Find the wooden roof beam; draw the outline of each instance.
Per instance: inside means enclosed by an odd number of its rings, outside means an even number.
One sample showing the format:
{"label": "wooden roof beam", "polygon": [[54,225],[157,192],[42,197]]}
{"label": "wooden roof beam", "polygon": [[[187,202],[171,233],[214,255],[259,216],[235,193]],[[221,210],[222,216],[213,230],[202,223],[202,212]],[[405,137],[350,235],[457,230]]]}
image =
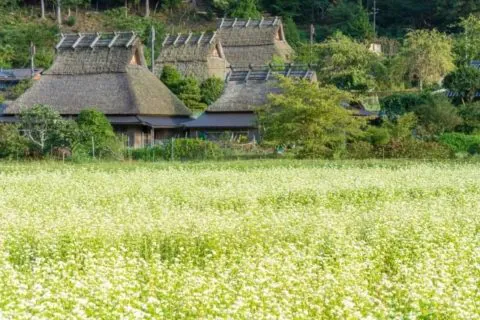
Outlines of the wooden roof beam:
{"label": "wooden roof beam", "polygon": [[238,18],[235,18],[233,23],[232,24],[231,28],[232,27],[233,28],[237,22],[238,20]]}
{"label": "wooden roof beam", "polygon": [[264,18],[263,15],[259,23],[259,27],[261,27],[264,21]]}
{"label": "wooden roof beam", "polygon": [[56,46],[57,51],[61,46],[65,40],[66,38],[64,34],[62,33],[61,32],[61,37],[62,37],[60,41]]}
{"label": "wooden roof beam", "polygon": [[188,44],[188,43],[192,37],[193,36],[193,32],[190,31],[188,36],[184,43],[185,45]]}
{"label": "wooden roof beam", "polygon": [[251,22],[251,18],[250,17],[245,25],[245,28],[247,28]]}
{"label": "wooden roof beam", "polygon": [[272,70],[270,67],[269,69],[266,76],[265,81],[268,81],[271,75]]}
{"label": "wooden roof beam", "polygon": [[79,33],[78,36],[79,36],[75,42],[72,46],[73,49],[75,49],[83,39],[85,36],[83,34]]}
{"label": "wooden roof beam", "polygon": [[164,41],[162,42],[162,46],[163,48],[168,41],[170,37],[170,34],[166,34]]}
{"label": "wooden roof beam", "polygon": [[108,48],[112,48],[116,40],[119,38],[120,34],[116,32],[114,32],[114,36],[108,45]]}
{"label": "wooden roof beam", "polygon": [[173,46],[175,46],[180,38],[181,37],[181,33],[178,33],[178,34],[174,42],[173,41]]}
{"label": "wooden roof beam", "polygon": [[272,24],[272,25],[276,25],[277,21],[278,21],[278,17],[276,15]]}
{"label": "wooden roof beam", "polygon": [[94,49],[95,46],[100,39],[101,37],[101,33],[98,33],[97,31],[96,37],[92,42],[90,45],[90,48],[93,49]]}
{"label": "wooden roof beam", "polygon": [[204,37],[205,33],[206,32],[202,32],[197,42],[198,47],[199,46]]}
{"label": "wooden roof beam", "polygon": [[217,34],[216,30],[215,33],[214,31],[209,42],[209,44],[212,44],[216,36],[216,32]]}
{"label": "wooden roof beam", "polygon": [[132,35],[130,39],[126,45],[127,48],[131,46],[135,40],[136,38],[136,33],[134,32],[132,32]]}
{"label": "wooden roof beam", "polygon": [[222,28],[225,22],[225,18],[224,17],[221,19],[221,23],[219,27],[220,28]]}

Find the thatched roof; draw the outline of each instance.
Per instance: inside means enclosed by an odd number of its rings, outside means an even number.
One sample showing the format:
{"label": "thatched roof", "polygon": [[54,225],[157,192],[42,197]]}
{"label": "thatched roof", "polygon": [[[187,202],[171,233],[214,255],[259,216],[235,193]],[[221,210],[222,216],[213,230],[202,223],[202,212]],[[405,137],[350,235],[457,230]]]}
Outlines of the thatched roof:
{"label": "thatched roof", "polygon": [[127,33],[106,34],[102,35],[92,34],[88,37],[80,35],[65,35],[57,46],[57,57],[52,67],[21,97],[7,107],[4,114],[16,114],[24,107],[30,107],[36,104],[44,104],[52,106],[63,115],[75,115],[85,108],[90,107],[96,107],[100,111],[108,115],[163,115],[170,116],[191,114],[190,110],[154,75],[146,68],[140,41],[133,32]]}
{"label": "thatched roof", "polygon": [[315,72],[304,66],[295,66],[289,65],[284,68],[280,68],[277,66],[273,68],[267,67],[238,70],[232,71],[227,78],[227,82],[224,93],[215,103],[208,107],[207,112],[251,112],[267,103],[268,94],[281,92],[277,85],[279,76],[300,79],[306,79],[312,81],[316,81],[316,76]]}
{"label": "thatched roof", "polygon": [[218,32],[227,60],[234,66],[239,67],[251,65],[263,65],[271,62],[274,56],[280,56],[288,62],[292,59],[293,50],[286,41],[281,20],[278,18],[269,18],[271,19],[253,20],[225,19],[218,20]]}

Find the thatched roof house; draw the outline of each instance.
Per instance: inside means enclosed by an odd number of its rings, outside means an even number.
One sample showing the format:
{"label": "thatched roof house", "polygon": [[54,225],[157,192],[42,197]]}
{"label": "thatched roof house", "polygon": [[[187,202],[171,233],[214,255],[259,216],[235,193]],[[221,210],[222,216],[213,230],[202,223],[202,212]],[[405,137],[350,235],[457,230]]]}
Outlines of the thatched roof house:
{"label": "thatched roof house", "polygon": [[205,80],[206,78],[214,76],[224,80],[227,74],[228,63],[225,58],[223,48],[219,39],[215,32],[194,35],[194,33],[173,35],[167,35],[162,45],[162,49],[159,56],[156,61],[155,68],[155,74],[160,75],[165,65],[173,65],[185,76],[193,76],[201,80]]}
{"label": "thatched roof house", "polygon": [[[64,116],[75,116],[83,109],[93,107],[106,114],[118,130],[126,133],[132,146],[138,146],[162,135],[166,131],[158,132],[154,128],[173,129],[180,127],[177,120],[172,118],[188,119],[191,112],[158,78],[147,69],[140,40],[134,32],[71,34],[63,35],[57,46],[57,55],[54,63],[29,90],[4,110],[4,116],[14,115],[20,112],[21,108],[27,108],[37,104],[43,104],[51,106]],[[138,117],[150,116],[149,121]],[[155,126],[157,122],[165,125]]]}
{"label": "thatched roof house", "polygon": [[282,23],[280,18],[263,18],[259,20],[222,19],[218,21],[218,28],[217,32],[223,47],[227,61],[234,67],[248,67],[249,65],[260,66],[271,63],[274,56],[282,57],[285,62],[292,62],[294,51],[287,42],[285,36]]}
{"label": "thatched roof house", "polygon": [[234,70],[228,75],[225,90],[222,96],[214,103],[207,108],[206,112],[197,119],[190,122],[186,123],[186,127],[192,130],[193,135],[197,135],[201,132],[208,132],[212,134],[216,132],[232,131],[241,133],[252,138],[255,136],[258,140],[255,110],[267,103],[269,94],[273,94],[282,92],[277,86],[279,76],[300,79],[306,79],[310,81],[317,81],[316,74],[314,71],[304,66],[298,66],[288,65],[283,68],[269,66]]}

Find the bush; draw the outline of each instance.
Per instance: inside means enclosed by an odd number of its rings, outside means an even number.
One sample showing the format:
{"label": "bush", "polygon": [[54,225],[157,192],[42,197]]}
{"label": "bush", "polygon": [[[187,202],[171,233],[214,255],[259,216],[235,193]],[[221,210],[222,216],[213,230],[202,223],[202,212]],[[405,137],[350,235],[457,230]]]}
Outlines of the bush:
{"label": "bush", "polygon": [[442,95],[428,95],[424,103],[414,108],[414,112],[418,118],[418,123],[417,134],[429,136],[434,135],[439,135],[445,132],[452,131],[462,123],[462,119],[458,114],[457,108],[453,106],[447,97]]}
{"label": "bush", "polygon": [[65,22],[68,26],[73,27],[76,23],[76,17],[74,16],[69,16],[66,20]]}
{"label": "bush", "polygon": [[165,65],[163,68],[160,78],[160,79],[173,93],[178,94],[179,92],[179,86],[182,80],[182,76],[180,73],[174,66],[170,65]]}
{"label": "bush", "polygon": [[154,161],[157,161],[162,160],[166,158],[165,153],[165,146],[157,145],[155,146],[150,146],[142,148],[136,149],[128,149],[127,152],[126,156],[131,158],[133,160]]}
{"label": "bush", "polygon": [[381,157],[392,158],[426,159],[447,159],[453,157],[453,153],[448,147],[436,142],[426,142],[412,138],[407,139],[393,139],[385,146],[377,150],[377,156]]}
{"label": "bush", "polygon": [[27,153],[28,149],[28,140],[19,134],[18,126],[9,124],[0,124],[0,158],[14,158],[23,157]]}
{"label": "bush", "polygon": [[184,103],[187,107],[195,110],[202,111],[207,107],[202,101],[202,96],[200,86],[198,82],[195,78],[191,77],[187,77],[180,82],[178,89],[178,96]]}
{"label": "bush", "polygon": [[357,141],[352,143],[347,146],[347,156],[348,158],[357,159],[364,159],[373,158],[375,155],[373,151],[373,147],[370,143],[363,141]]}
{"label": "bush", "polygon": [[380,102],[382,112],[387,116],[389,120],[393,120],[402,115],[410,112],[414,111],[416,107],[426,103],[426,95],[409,94],[405,94],[397,93],[399,94],[394,94],[381,99]]}
{"label": "bush", "polygon": [[477,103],[473,103],[460,106],[458,113],[463,120],[463,122],[457,129],[465,133],[471,134],[474,133],[480,133],[480,102],[475,102]]}
{"label": "bush", "polygon": [[453,152],[458,153],[467,153],[474,154],[478,153],[478,147],[480,144],[480,135],[468,135],[460,133],[446,133],[441,136],[439,140],[442,144],[450,148]]}
{"label": "bush", "polygon": [[216,144],[212,142],[196,139],[173,139],[164,145],[164,152],[163,154],[166,160],[197,160],[218,159],[222,157],[222,151],[220,147]]}

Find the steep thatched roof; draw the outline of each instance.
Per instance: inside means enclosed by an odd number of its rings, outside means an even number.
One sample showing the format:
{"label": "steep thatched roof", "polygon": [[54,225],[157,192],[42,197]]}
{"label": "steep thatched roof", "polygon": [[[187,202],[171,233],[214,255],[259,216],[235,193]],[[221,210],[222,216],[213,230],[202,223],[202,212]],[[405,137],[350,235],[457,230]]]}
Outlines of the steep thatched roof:
{"label": "steep thatched roof", "polygon": [[252,112],[257,108],[267,103],[267,98],[270,93],[281,93],[277,85],[279,76],[316,81],[316,76],[315,72],[303,66],[293,66],[289,65],[284,68],[274,67],[273,69],[269,67],[254,68],[241,70],[235,70],[231,72],[227,78],[227,83],[224,93],[215,103],[208,107],[207,112]]}
{"label": "steep thatched roof", "polygon": [[278,18],[269,18],[271,19],[253,20],[225,19],[218,20],[218,32],[227,60],[234,66],[239,67],[251,65],[263,65],[271,62],[274,56],[280,56],[288,63],[291,59],[293,54],[293,50],[286,41],[281,20]]}
{"label": "steep thatched roof", "polygon": [[94,107],[108,115],[161,115],[172,116],[191,115],[190,110],[154,75],[146,68],[140,41],[133,32],[128,33],[75,35],[65,35],[57,46],[57,57],[52,67],[22,96],[6,108],[5,114],[16,114],[24,107],[30,107],[36,104],[45,104],[53,107],[63,115],[73,115],[77,114],[86,107]]}

